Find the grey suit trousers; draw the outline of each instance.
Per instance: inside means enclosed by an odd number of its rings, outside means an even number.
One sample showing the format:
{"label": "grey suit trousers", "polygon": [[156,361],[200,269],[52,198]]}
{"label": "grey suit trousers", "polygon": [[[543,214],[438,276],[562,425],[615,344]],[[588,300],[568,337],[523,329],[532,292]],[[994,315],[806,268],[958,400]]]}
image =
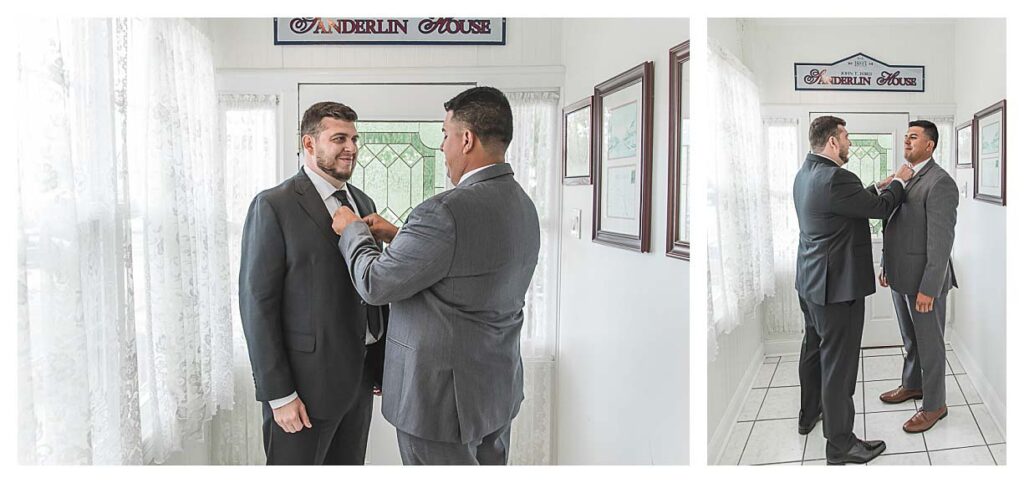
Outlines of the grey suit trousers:
{"label": "grey suit trousers", "polygon": [[809,425],[821,414],[823,419],[823,434],[827,440],[826,453],[828,457],[837,457],[849,450],[858,439],[853,433],[855,413],[854,396],[859,365],[859,354],[863,331],[865,305],[864,298],[858,298],[852,301],[818,305],[800,298],[800,303],[805,319],[805,330],[799,365],[801,396],[800,424]]}
{"label": "grey suit trousers", "polygon": [[399,450],[404,465],[506,465],[508,461],[508,455],[510,440],[511,421],[496,431],[485,436],[481,439],[467,444],[431,441],[397,430]]}
{"label": "grey suit trousers", "polygon": [[906,353],[901,384],[908,389],[921,389],[923,393],[923,410],[934,411],[945,405],[945,367],[946,363],[944,337],[946,318],[946,299],[948,292],[935,297],[932,312],[923,313],[916,311],[916,302],[917,294],[910,295],[891,290]]}

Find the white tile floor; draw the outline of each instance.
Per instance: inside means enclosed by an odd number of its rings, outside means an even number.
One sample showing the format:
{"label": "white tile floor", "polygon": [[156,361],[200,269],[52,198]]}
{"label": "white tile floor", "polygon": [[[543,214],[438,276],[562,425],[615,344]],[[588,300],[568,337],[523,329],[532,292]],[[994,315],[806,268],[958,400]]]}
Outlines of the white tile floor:
{"label": "white tile floor", "polygon": [[[907,434],[902,429],[902,424],[914,414],[921,402],[912,400],[898,405],[885,404],[878,400],[878,394],[899,386],[902,371],[903,351],[898,347],[863,350],[855,398],[856,413],[854,433],[862,439],[883,439],[888,446],[884,454],[869,464],[895,465],[1005,465],[1006,443],[955,354],[947,345],[946,391],[949,415],[923,434]],[[825,443],[820,422],[808,436],[799,435],[796,428],[800,394],[796,355],[765,357],[726,446],[719,464],[764,465],[772,464],[825,465]]]}

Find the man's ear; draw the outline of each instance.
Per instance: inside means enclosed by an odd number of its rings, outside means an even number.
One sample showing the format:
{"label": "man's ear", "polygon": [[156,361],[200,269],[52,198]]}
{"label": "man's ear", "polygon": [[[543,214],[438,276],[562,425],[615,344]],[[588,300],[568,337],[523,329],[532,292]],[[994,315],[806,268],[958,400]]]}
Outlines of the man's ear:
{"label": "man's ear", "polygon": [[463,148],[462,150],[463,154],[467,154],[471,151],[478,145],[479,141],[474,133],[467,128],[463,133]]}
{"label": "man's ear", "polygon": [[313,155],[313,150],[314,140],[312,136],[308,134],[303,134],[301,140],[302,148],[303,146],[303,151],[310,155]]}

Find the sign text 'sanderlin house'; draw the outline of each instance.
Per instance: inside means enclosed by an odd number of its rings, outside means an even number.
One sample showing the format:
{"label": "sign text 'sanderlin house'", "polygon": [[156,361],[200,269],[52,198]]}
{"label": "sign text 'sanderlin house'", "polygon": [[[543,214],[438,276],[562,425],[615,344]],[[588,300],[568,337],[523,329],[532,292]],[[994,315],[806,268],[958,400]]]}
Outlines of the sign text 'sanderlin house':
{"label": "sign text 'sanderlin house'", "polygon": [[861,53],[854,55],[830,64],[798,63],[794,64],[794,82],[796,90],[883,91],[910,92],[924,92],[924,66],[904,65],[889,65]]}
{"label": "sign text 'sanderlin house'", "polygon": [[275,18],[275,45],[304,44],[476,44],[505,45],[505,18],[456,18],[446,17],[424,18],[360,18],[301,17],[297,18]]}

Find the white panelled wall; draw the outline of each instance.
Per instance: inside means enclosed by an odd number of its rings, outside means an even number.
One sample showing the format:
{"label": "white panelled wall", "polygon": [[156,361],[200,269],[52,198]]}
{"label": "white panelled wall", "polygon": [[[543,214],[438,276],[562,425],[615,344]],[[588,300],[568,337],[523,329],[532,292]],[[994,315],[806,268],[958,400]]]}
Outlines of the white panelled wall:
{"label": "white panelled wall", "polygon": [[[552,463],[685,464],[688,458],[688,263],[664,256],[667,196],[667,61],[669,48],[689,39],[687,20],[509,19],[506,46],[274,46],[271,19],[197,19],[192,22],[212,37],[219,92],[281,95],[279,178],[294,173],[297,148],[298,83],[425,83],[474,82],[509,90],[555,90],[561,92],[563,105],[591,94],[595,85],[646,60],[656,61],[652,254],[638,254],[590,242],[591,186],[558,188],[563,216],[574,208],[583,209],[583,240],[570,239],[568,220],[563,217],[560,228],[559,299],[555,377],[554,452]],[[394,436],[371,431],[370,460],[375,463],[399,464],[391,442],[379,445],[372,440]],[[170,463],[207,463],[201,442]]]}
{"label": "white panelled wall", "polygon": [[[744,62],[758,81],[764,116],[799,117],[804,132],[809,111],[908,112],[911,119],[955,115],[955,125],[965,122],[976,112],[1006,97],[1006,32],[1004,19],[770,19],[709,19],[709,37]],[[1005,428],[1006,375],[1005,314],[1006,208],[972,200],[973,170],[958,168],[954,174],[960,184],[967,183],[967,196],[960,199],[953,261],[961,288],[951,292],[952,310],[947,327],[947,340],[953,344],[998,424]],[[708,413],[709,461],[714,464],[738,410],[764,355],[799,352],[800,333],[771,334],[751,326],[763,324],[760,312],[719,342],[719,355],[708,366],[709,396]],[[795,92],[793,84],[793,62],[829,63],[860,52],[890,64],[926,65],[926,90],[922,93],[837,92]],[[806,150],[806,135],[803,131],[801,150]]]}

